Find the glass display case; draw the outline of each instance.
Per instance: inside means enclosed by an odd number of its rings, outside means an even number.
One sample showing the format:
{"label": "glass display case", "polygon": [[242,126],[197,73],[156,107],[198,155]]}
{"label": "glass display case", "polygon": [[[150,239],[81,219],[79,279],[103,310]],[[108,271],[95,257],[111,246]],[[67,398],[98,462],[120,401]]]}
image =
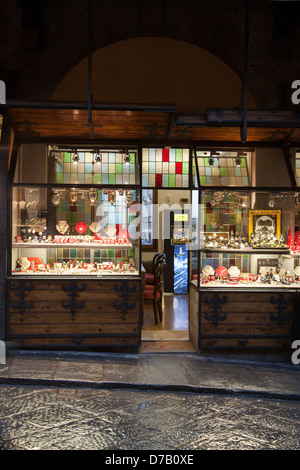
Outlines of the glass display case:
{"label": "glass display case", "polygon": [[300,268],[299,264],[300,242],[300,234],[295,223],[299,209],[298,195],[293,192],[279,193],[272,193],[268,191],[237,191],[233,190],[215,191],[208,190],[201,192],[200,227],[200,257],[198,274],[194,272],[192,282],[199,287],[219,289],[228,288],[240,289],[249,288],[259,289],[266,288],[300,288]]}
{"label": "glass display case", "polygon": [[[19,154],[11,196],[12,246],[9,272],[14,276],[35,275],[80,275],[87,276],[140,275],[140,256],[139,215],[138,206],[140,199],[140,192],[138,186],[138,169],[136,151],[127,152],[114,150],[93,152],[89,150],[83,151],[69,151],[53,148],[31,146],[31,151],[25,146]],[[39,175],[37,184],[33,184],[37,179],[34,167],[36,162]]]}

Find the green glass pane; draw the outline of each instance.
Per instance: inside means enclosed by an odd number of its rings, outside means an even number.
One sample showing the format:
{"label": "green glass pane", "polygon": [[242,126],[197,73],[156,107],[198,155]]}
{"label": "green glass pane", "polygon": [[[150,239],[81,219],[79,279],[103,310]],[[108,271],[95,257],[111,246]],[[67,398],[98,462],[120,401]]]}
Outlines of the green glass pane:
{"label": "green glass pane", "polygon": [[93,177],[93,183],[97,184],[101,184],[101,174],[94,174]]}
{"label": "green glass pane", "polygon": [[130,156],[130,162],[134,164],[135,164],[135,153],[131,153],[129,154]]}
{"label": "green glass pane", "polygon": [[224,167],[221,167],[220,170],[220,175],[223,176],[228,176],[228,168]]}
{"label": "green glass pane", "polygon": [[205,185],[206,183],[206,177],[204,176],[200,176],[200,183],[201,185]]}
{"label": "green glass pane", "polygon": [[182,157],[183,155],[183,149],[175,149],[176,157]]}
{"label": "green glass pane", "polygon": [[115,170],[117,174],[122,174],[122,165],[121,163],[117,163],[115,166]]}
{"label": "green glass pane", "polygon": [[188,174],[189,172],[189,163],[183,163],[182,166],[182,173],[184,174]]}
{"label": "green glass pane", "polygon": [[183,153],[182,149],[176,149],[176,162],[182,162],[183,160]]}
{"label": "green glass pane", "polygon": [[64,162],[71,162],[71,154],[67,152],[64,152]]}
{"label": "green glass pane", "polygon": [[115,178],[116,180],[115,174],[109,174],[109,184],[115,184]]}
{"label": "green glass pane", "polygon": [[247,159],[243,158],[242,157],[240,166],[242,167],[246,167],[246,160]]}
{"label": "green glass pane", "polygon": [[176,182],[175,175],[171,174],[169,176],[169,187],[175,187]]}
{"label": "green glass pane", "polygon": [[63,173],[56,173],[56,182],[59,183],[63,183]]}

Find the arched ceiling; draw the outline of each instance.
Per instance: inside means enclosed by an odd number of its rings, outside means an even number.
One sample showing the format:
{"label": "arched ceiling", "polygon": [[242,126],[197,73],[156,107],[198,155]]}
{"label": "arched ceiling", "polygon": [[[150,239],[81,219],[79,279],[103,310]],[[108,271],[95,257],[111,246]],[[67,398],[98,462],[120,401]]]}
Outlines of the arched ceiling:
{"label": "arched ceiling", "polygon": [[[167,38],[134,38],[107,46],[96,51],[92,56],[92,93],[94,102],[105,103],[146,103],[150,104],[165,103],[174,104],[178,113],[184,113],[199,114],[204,113],[206,108],[238,108],[241,103],[242,83],[237,74],[219,59],[212,54],[197,46],[178,40]],[[86,101],[88,94],[88,58],[85,58],[64,77],[51,95],[51,100]],[[255,108],[256,104],[249,93],[248,98],[248,108]]]}

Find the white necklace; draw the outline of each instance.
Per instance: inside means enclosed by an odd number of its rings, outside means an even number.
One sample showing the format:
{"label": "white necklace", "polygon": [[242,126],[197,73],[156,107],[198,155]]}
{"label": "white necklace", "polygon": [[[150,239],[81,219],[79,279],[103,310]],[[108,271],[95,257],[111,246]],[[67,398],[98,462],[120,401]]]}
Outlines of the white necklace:
{"label": "white necklace", "polygon": [[59,221],[57,225],[56,226],[57,231],[60,233],[64,234],[69,228],[69,226],[66,221]]}

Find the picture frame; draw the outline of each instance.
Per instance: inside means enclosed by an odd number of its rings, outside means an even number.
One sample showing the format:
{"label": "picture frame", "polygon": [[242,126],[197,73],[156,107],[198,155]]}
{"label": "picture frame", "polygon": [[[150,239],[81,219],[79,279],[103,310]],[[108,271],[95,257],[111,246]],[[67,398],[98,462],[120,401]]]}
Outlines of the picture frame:
{"label": "picture frame", "polygon": [[254,210],[249,210],[249,242],[252,233],[261,232],[268,234],[268,233],[279,236],[281,233],[281,210],[278,209],[274,210],[264,210],[256,209]]}

